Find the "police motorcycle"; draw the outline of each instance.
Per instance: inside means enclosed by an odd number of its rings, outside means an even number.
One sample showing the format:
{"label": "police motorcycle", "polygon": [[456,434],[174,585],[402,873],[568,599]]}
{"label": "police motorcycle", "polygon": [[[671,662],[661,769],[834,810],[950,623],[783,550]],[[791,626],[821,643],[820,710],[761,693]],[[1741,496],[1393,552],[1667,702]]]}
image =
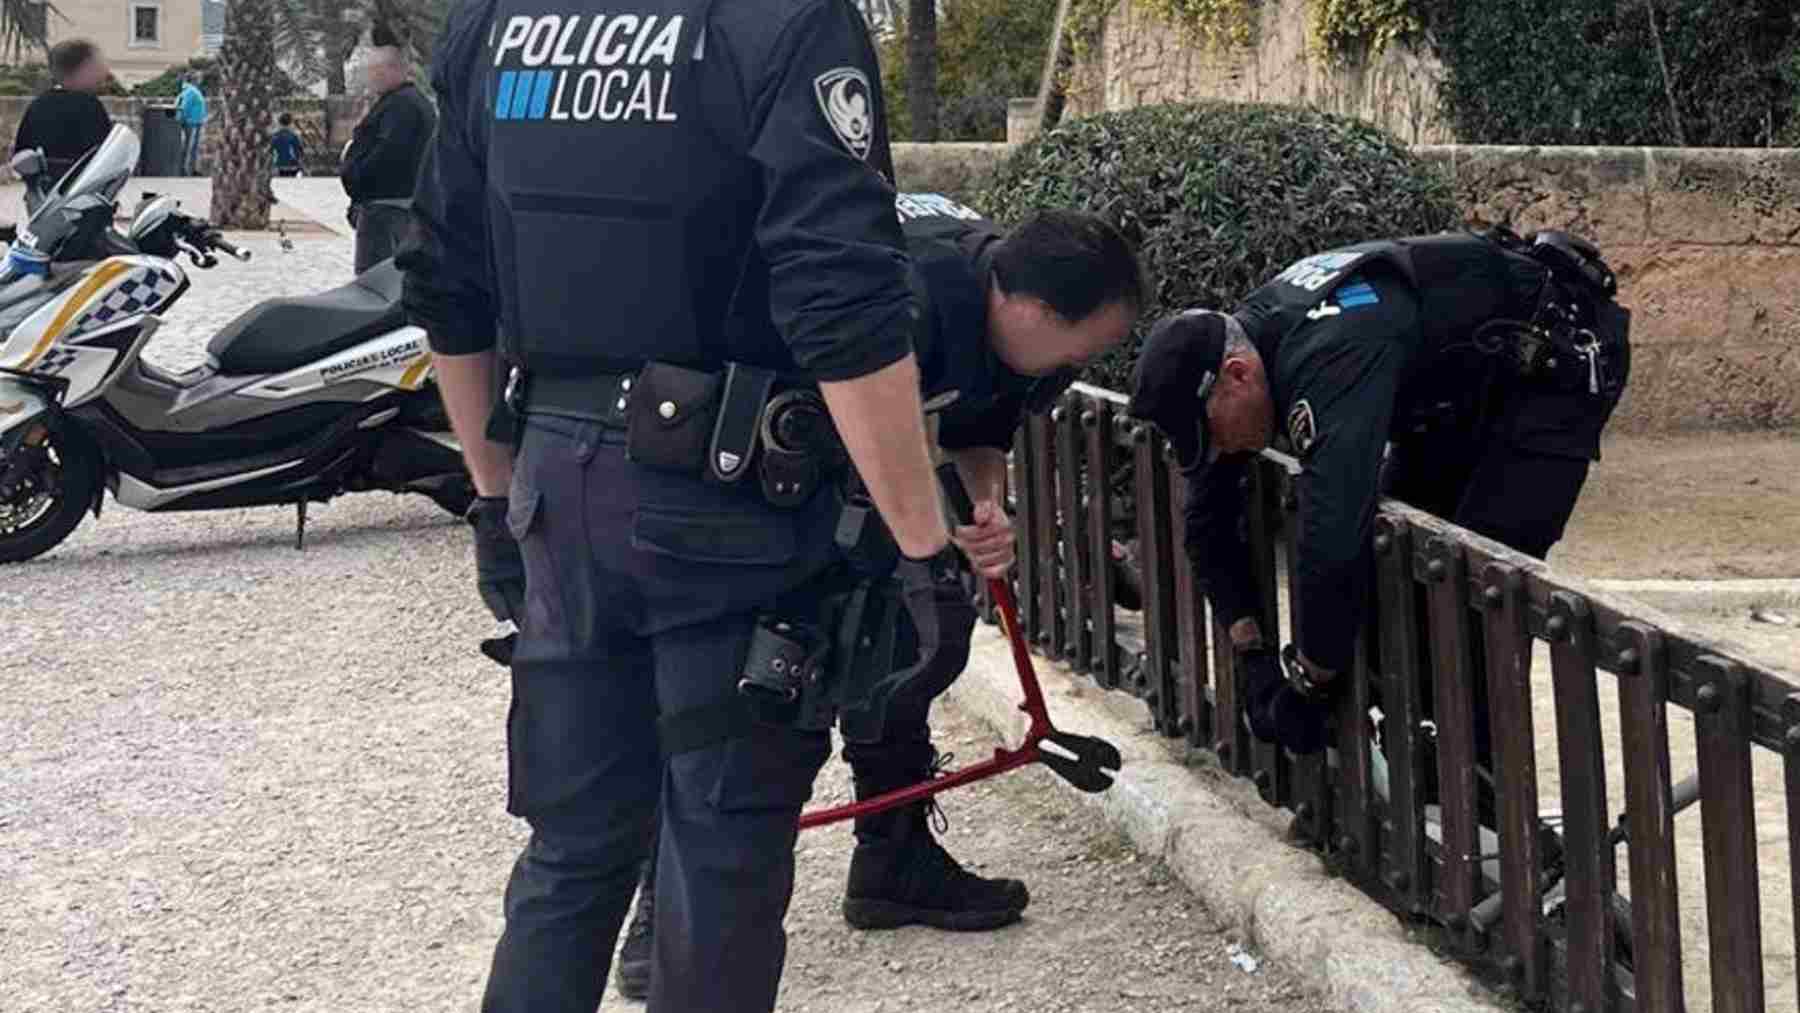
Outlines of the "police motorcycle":
{"label": "police motorcycle", "polygon": [[0,564],[33,559],[66,540],[90,510],[98,517],[107,489],[121,505],[145,511],[179,511],[294,504],[298,511],[297,544],[303,544],[306,506],[348,492],[380,490],[423,494],[460,515],[474,496],[436,392],[424,333],[403,321],[400,274],[390,261],[340,288],[308,297],[264,300],[211,338],[206,365],[177,374],[143,361],[141,354],[190,283],[178,257],[203,270],[217,267],[221,253],[244,262],[250,258],[206,222],[183,213],[173,198],[146,194],[123,235],[113,227],[119,196],[139,158],[139,140],[129,129],[115,125],[109,137],[52,186],[8,250],[0,274]]}

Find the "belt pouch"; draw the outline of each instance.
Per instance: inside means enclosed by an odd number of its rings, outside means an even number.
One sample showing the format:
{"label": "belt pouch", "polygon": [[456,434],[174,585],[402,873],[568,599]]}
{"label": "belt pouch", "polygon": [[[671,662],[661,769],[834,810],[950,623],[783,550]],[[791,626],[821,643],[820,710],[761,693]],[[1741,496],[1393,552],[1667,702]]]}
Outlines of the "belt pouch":
{"label": "belt pouch", "polygon": [[628,459],[649,468],[699,478],[708,470],[707,453],[717,420],[723,379],[720,374],[708,373],[660,362],[649,362],[642,368],[628,405],[626,450]]}
{"label": "belt pouch", "polygon": [[765,407],[769,402],[776,378],[775,372],[738,363],[730,363],[725,376],[723,396],[706,458],[709,477],[720,484],[735,484],[752,471],[750,464],[756,450]]}

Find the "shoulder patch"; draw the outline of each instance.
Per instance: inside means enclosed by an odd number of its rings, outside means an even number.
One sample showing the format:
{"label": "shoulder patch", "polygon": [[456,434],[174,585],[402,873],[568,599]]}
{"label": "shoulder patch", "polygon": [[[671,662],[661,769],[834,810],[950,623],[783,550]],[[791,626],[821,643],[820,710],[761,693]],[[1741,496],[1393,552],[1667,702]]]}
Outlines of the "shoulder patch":
{"label": "shoulder patch", "polygon": [[982,216],[971,209],[942,195],[934,193],[897,193],[896,198],[896,210],[902,223],[932,218],[950,218],[971,221],[983,221]]}
{"label": "shoulder patch", "polygon": [[1309,400],[1301,399],[1290,410],[1287,420],[1287,432],[1296,455],[1305,457],[1316,441],[1317,437],[1315,419]]}
{"label": "shoulder patch", "polygon": [[858,159],[866,159],[872,146],[874,129],[872,103],[872,90],[867,75],[858,68],[846,66],[827,71],[815,79],[815,94],[824,118],[845,148]]}

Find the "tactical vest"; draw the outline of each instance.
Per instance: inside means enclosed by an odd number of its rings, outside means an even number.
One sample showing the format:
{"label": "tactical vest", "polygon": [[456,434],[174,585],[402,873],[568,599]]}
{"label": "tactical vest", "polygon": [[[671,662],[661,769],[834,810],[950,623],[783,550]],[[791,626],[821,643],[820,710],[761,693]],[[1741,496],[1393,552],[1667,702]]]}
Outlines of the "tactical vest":
{"label": "tactical vest", "polygon": [[1529,319],[1535,308],[1533,301],[1549,272],[1533,259],[1509,252],[1487,239],[1466,232],[1368,242],[1308,257],[1292,265],[1247,298],[1237,315],[1259,347],[1278,342],[1299,328],[1346,281],[1371,268],[1384,267],[1397,273],[1416,291],[1422,332],[1421,350],[1426,357],[1468,337],[1483,324],[1502,316]]}
{"label": "tactical vest", "polygon": [[[489,220],[508,356],[531,370],[575,375],[632,367],[650,358],[708,368],[728,358],[726,317],[749,261],[759,182],[743,136],[748,116],[729,72],[705,73],[704,28],[713,0],[635,0],[624,7],[585,0],[499,0],[491,33],[486,97],[492,119],[487,152]],[[735,327],[771,331],[765,298],[758,319]]]}

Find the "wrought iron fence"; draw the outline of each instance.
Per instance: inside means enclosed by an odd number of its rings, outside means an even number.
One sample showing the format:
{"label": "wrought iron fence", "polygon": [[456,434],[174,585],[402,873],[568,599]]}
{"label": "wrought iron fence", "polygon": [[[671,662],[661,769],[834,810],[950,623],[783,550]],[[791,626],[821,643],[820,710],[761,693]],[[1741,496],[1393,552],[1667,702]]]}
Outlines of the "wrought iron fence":
{"label": "wrought iron fence", "polygon": [[[1617,1010],[1674,1013],[1685,1008],[1675,846],[1675,815],[1697,799],[1701,812],[1713,1008],[1718,1013],[1761,1011],[1765,1002],[1752,749],[1783,756],[1796,914],[1800,910],[1800,695],[1790,675],[1762,667],[1625,599],[1606,595],[1509,549],[1394,501],[1383,501],[1372,534],[1374,594],[1349,690],[1342,695],[1332,751],[1303,759],[1251,738],[1240,715],[1241,684],[1225,634],[1210,617],[1182,548],[1183,485],[1160,436],[1125,416],[1122,396],[1079,384],[1051,414],[1028,420],[1013,454],[1013,486],[1022,541],[1017,583],[1022,625],[1037,651],[1106,686],[1141,696],[1162,733],[1215,753],[1224,769],[1253,781],[1266,801],[1294,812],[1296,833],[1372,896],[1396,911],[1436,924],[1452,949],[1516,987],[1523,999],[1583,1013]],[[1299,513],[1293,460],[1269,453],[1251,471],[1247,533],[1259,579],[1264,629],[1291,634],[1298,621],[1289,538]],[[1535,641],[1549,645],[1562,804],[1554,821],[1540,813],[1531,674]],[[1622,812],[1608,798],[1599,676],[1603,670],[1617,679],[1625,798]],[[1143,594],[1141,618],[1118,610],[1108,561],[1117,541],[1137,541]],[[1671,770],[1667,706],[1691,711],[1696,721],[1698,774],[1677,784]],[[1619,891],[1614,849],[1628,844],[1629,888]]]}

